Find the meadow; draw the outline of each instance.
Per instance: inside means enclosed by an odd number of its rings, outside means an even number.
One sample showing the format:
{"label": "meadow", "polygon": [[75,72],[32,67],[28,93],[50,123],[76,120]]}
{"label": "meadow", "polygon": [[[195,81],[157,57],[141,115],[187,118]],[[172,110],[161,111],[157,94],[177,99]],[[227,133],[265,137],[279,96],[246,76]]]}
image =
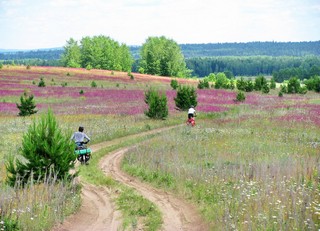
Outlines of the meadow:
{"label": "meadow", "polygon": [[[279,98],[276,90],[264,95],[260,93],[247,93],[245,103],[235,103],[236,91],[207,89],[198,91],[197,124],[194,128],[183,126],[161,135],[153,137],[132,150],[126,155],[123,165],[124,170],[158,187],[173,191],[182,197],[197,205],[203,216],[214,230],[318,230],[320,225],[319,149],[320,141],[320,98],[318,94],[309,92],[305,95],[287,95]],[[2,132],[0,158],[0,230],[6,217],[7,222],[19,218],[19,224],[13,222],[12,227],[17,226],[35,230],[46,230],[80,207],[79,186],[50,183],[35,184],[26,189],[17,188],[13,189],[6,186],[5,160],[10,155],[19,155],[22,137],[30,124],[50,107],[56,116],[62,128],[70,133],[83,125],[93,144],[157,128],[185,123],[186,114],[175,109],[174,100],[176,93],[170,86],[171,78],[151,76],[133,73],[133,79],[126,73],[110,71],[44,67],[4,66],[0,71],[0,127]],[[168,97],[169,117],[165,120],[152,120],[143,115],[148,106],[144,103],[144,94],[151,86],[165,93]],[[25,90],[34,95],[38,113],[28,117],[19,117],[16,105]],[[110,179],[101,182],[97,179],[90,183],[113,187],[117,184]],[[196,80],[178,79],[179,84],[198,85]],[[85,168],[81,168],[80,172],[86,180],[90,181]],[[37,86],[41,78],[46,82],[45,88]],[[91,164],[91,171],[99,171],[92,168],[97,165]]]}

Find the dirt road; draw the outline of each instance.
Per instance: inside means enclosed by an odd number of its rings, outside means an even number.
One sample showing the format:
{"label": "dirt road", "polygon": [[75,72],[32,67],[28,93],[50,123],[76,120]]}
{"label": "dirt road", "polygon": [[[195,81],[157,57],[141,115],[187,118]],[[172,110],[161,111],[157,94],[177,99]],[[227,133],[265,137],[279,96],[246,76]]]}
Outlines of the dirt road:
{"label": "dirt road", "polygon": [[[145,184],[121,171],[120,164],[123,157],[130,147],[128,147],[112,152],[101,159],[99,166],[106,174],[111,176],[116,180],[134,189],[147,199],[156,204],[162,213],[163,219],[163,225],[161,230],[166,231],[176,231],[180,230],[193,231],[203,231],[208,229],[200,217],[195,207],[170,193],[165,192],[159,189],[154,188],[149,185]],[[121,216],[120,212],[116,210],[112,198],[114,194],[107,188],[84,184],[82,192],[82,197],[83,203],[78,213],[68,217],[64,223],[54,228],[53,231],[71,231],[75,230],[80,231],[99,231],[105,230],[112,231],[121,230]],[[123,138],[90,146],[94,152],[105,147],[121,142],[124,138]],[[173,128],[169,127],[150,131],[126,137],[125,139],[161,132]]]}

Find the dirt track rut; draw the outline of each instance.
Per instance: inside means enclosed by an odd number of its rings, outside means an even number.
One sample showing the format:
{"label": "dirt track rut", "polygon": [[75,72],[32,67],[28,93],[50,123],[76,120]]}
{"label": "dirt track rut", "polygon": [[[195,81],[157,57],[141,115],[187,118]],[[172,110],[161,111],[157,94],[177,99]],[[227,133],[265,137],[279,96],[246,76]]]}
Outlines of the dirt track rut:
{"label": "dirt track rut", "polygon": [[[131,147],[127,147],[118,150],[104,156],[101,160],[99,166],[106,175],[110,175],[116,180],[134,189],[147,199],[151,201],[159,208],[162,213],[163,219],[163,225],[161,230],[166,231],[176,231],[180,230],[193,231],[204,231],[208,229],[198,213],[195,207],[183,200],[170,193],[152,187],[136,179],[121,171],[120,166],[121,161],[124,155]],[[67,218],[64,223],[54,228],[52,231],[88,231],[86,230],[95,231],[105,230],[112,231],[121,230],[121,216],[120,212],[116,210],[112,197],[114,195],[108,188],[84,184],[82,192],[82,198],[83,202],[79,211],[75,214]],[[119,139],[90,146],[94,152],[102,148],[121,142],[124,138]],[[173,128],[169,127],[150,131],[130,136],[132,138],[160,132]]]}

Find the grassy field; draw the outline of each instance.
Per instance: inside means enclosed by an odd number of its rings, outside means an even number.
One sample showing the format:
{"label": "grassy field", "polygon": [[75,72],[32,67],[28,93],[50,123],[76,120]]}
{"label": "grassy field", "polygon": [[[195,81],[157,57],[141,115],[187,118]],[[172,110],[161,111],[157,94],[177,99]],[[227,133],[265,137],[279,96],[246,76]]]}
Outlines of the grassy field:
{"label": "grassy field", "polygon": [[[214,230],[318,230],[320,225],[320,166],[319,162],[320,132],[320,99],[319,94],[309,92],[305,95],[287,95],[279,98],[276,90],[266,95],[255,93],[248,94],[245,102],[241,104],[235,103],[236,91],[207,89],[198,91],[197,124],[194,128],[184,126],[152,138],[127,154],[122,167],[125,171],[166,190],[171,190],[199,207],[204,217]],[[85,131],[92,139],[92,144],[171,125],[185,123],[185,113],[177,111],[174,104],[175,91],[170,88],[170,78],[160,77],[152,77],[133,73],[133,79],[125,73],[97,70],[43,67],[4,66],[0,71],[0,127],[3,135],[0,141],[0,231],[4,223],[13,227],[24,227],[28,230],[47,230],[55,223],[61,220],[80,206],[79,186],[58,184],[54,182],[31,185],[28,189],[10,188],[5,185],[6,172],[5,167],[6,159],[10,153],[18,157],[22,138],[29,125],[50,107],[53,111],[62,129],[71,133],[81,125],[85,127]],[[143,114],[147,107],[144,101],[144,92],[152,86],[166,93],[168,98],[169,116],[166,120],[150,120]],[[87,182],[116,189],[121,186],[104,176],[97,166],[98,158],[91,163],[90,168],[80,168],[80,174]],[[34,95],[38,113],[30,117],[17,117],[18,111],[16,104],[25,90]],[[127,189],[121,188],[124,193],[119,197],[118,204],[125,212],[132,201],[137,206],[150,208],[150,203]],[[161,215],[156,209],[149,214],[153,220],[149,230],[156,230],[161,222]],[[124,227],[128,227],[128,223],[135,223],[139,214],[126,216]],[[198,85],[194,80],[179,80],[179,84]],[[97,153],[99,159],[105,153],[120,147],[119,145]],[[46,87],[37,87],[41,77],[46,82]],[[131,140],[121,145],[129,145],[139,140]]]}

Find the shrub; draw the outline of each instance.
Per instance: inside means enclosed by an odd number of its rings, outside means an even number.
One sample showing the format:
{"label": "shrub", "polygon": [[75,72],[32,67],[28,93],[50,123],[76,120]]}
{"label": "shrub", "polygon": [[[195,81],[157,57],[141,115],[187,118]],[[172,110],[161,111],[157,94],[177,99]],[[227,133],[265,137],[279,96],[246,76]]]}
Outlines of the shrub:
{"label": "shrub", "polygon": [[84,94],[84,91],[81,89],[79,92],[79,94]]}
{"label": "shrub", "polygon": [[174,99],[177,108],[178,108],[181,110],[188,110],[192,104],[195,108],[197,105],[197,94],[194,87],[186,86],[182,86],[180,85],[177,91],[177,95]]}
{"label": "shrub", "polygon": [[202,79],[204,80],[199,80],[198,87],[198,89],[203,89],[211,87],[209,85],[209,81],[206,79]]}
{"label": "shrub", "polygon": [[91,70],[93,68],[89,63],[86,67],[86,70]]}
{"label": "shrub", "polygon": [[241,78],[236,81],[236,85],[238,90],[241,91],[245,91],[246,89],[246,84],[247,86],[246,82],[242,76]]}
{"label": "shrub", "polygon": [[267,85],[267,81],[265,77],[261,75],[259,76],[255,79],[254,89],[257,91],[258,91],[262,90],[265,85]]}
{"label": "shrub", "polygon": [[274,77],[272,77],[270,81],[270,89],[275,89],[276,87],[276,83]]}
{"label": "shrub", "polygon": [[236,99],[236,101],[241,102],[245,101],[246,97],[243,91],[239,91],[237,94]]}
{"label": "shrub", "polygon": [[31,69],[31,67],[32,66],[28,65],[26,67],[27,70]]}
{"label": "shrub", "polygon": [[279,97],[283,97],[283,92],[280,90],[278,94]]}
{"label": "shrub", "polygon": [[3,67],[3,65],[0,61],[0,69],[4,68]]}
{"label": "shrub", "polygon": [[74,143],[70,140],[71,134],[63,134],[58,125],[52,111],[49,109],[47,114],[43,115],[38,122],[34,121],[29,127],[27,132],[23,135],[22,146],[20,150],[20,155],[24,158],[14,158],[11,155],[6,164],[6,168],[8,173],[7,181],[11,186],[15,185],[17,180],[24,185],[30,179],[38,181],[55,177],[59,180],[70,179],[72,175],[70,175],[69,170],[74,167],[74,163],[76,156],[74,153]]}
{"label": "shrub", "polygon": [[43,78],[41,76],[40,81],[38,84],[38,87],[45,87],[46,85]]}
{"label": "shrub", "polygon": [[129,71],[127,74],[130,78],[132,80],[134,80],[134,78],[133,74]]}
{"label": "shrub", "polygon": [[37,113],[37,110],[35,110],[36,106],[34,100],[34,96],[32,95],[28,95],[26,91],[21,95],[20,100],[20,104],[16,104],[16,105],[19,110],[18,116],[29,116],[33,114]]}
{"label": "shrub", "polygon": [[96,82],[94,81],[91,82],[91,87],[94,88],[98,87],[97,86]]}
{"label": "shrub", "polygon": [[291,94],[298,93],[299,93],[300,87],[300,82],[298,78],[296,77],[292,77],[291,79],[290,77],[287,87],[287,93]]}
{"label": "shrub", "polygon": [[172,88],[172,89],[176,90],[177,89],[179,85],[177,80],[173,79],[172,79],[170,83],[170,85]]}
{"label": "shrub", "polygon": [[149,118],[160,119],[165,119],[168,115],[167,97],[166,96],[165,94],[160,95],[158,92],[152,89],[149,89],[145,94],[145,101],[149,106],[149,108],[146,112],[145,110],[145,115],[149,117]]}
{"label": "shrub", "polygon": [[268,84],[264,84],[262,87],[261,91],[263,91],[261,92],[266,94],[270,92],[270,88],[269,88]]}

